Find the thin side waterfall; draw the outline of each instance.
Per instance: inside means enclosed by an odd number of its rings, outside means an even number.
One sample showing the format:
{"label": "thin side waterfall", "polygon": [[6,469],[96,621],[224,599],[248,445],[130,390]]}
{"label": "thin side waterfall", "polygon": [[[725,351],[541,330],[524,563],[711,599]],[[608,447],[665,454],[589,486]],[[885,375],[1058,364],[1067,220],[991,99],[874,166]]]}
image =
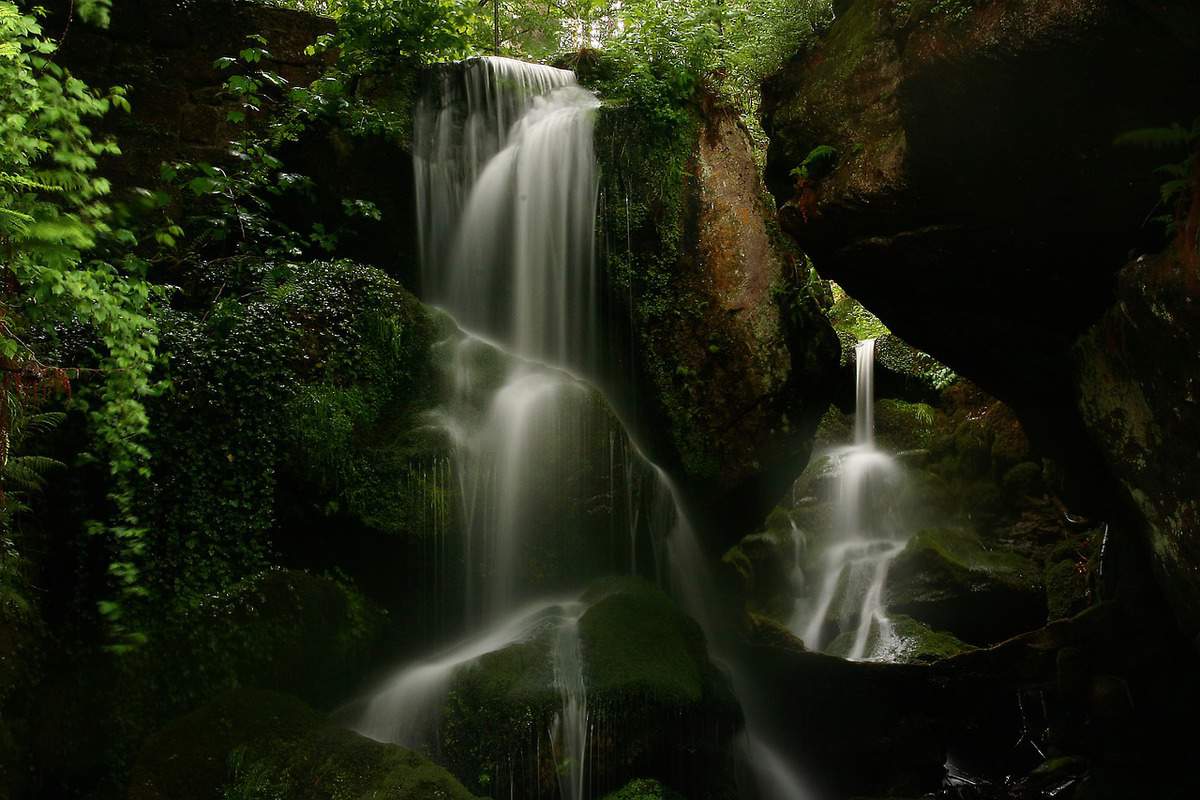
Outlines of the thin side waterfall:
{"label": "thin side waterfall", "polygon": [[856,405],[854,445],[831,452],[838,471],[832,537],[820,561],[819,590],[812,604],[798,603],[790,627],[813,651],[829,647],[833,642],[829,632],[832,627],[842,632],[841,640],[846,657],[859,661],[887,651],[893,633],[883,603],[885,582],[891,562],[903,550],[904,542],[898,539],[874,501],[881,483],[894,479],[897,467],[891,457],[874,447],[874,367],[875,339],[860,342],[856,348]]}

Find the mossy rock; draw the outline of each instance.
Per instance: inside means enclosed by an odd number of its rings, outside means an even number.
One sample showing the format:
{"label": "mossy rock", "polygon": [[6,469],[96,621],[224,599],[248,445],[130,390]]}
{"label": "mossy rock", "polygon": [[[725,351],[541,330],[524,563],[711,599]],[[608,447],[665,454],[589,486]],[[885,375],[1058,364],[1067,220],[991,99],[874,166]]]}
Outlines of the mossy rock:
{"label": "mossy rock", "polygon": [[1024,461],[1013,466],[1005,472],[1002,481],[1003,487],[1010,500],[1019,500],[1020,498],[1036,496],[1044,492],[1045,484],[1041,465],[1030,461]]}
{"label": "mossy rock", "polygon": [[[725,574],[736,574],[737,592],[745,599],[749,610],[780,618],[789,614],[793,604],[793,592],[788,572],[793,566],[791,541],[784,545],[781,539],[790,538],[790,521],[785,516],[787,531],[770,530],[746,537],[723,555],[721,564]],[[769,517],[768,526],[774,521]]]}
{"label": "mossy rock", "polygon": [[1088,577],[1088,567],[1086,563],[1081,564],[1077,559],[1062,559],[1046,565],[1044,579],[1047,597],[1048,619],[1052,621],[1071,617],[1087,608],[1090,604]]}
{"label": "mossy rock", "polygon": [[284,797],[293,800],[334,800],[387,797],[396,800],[473,800],[473,796],[445,770],[413,752],[397,746],[381,744],[335,726],[298,699],[272,692],[246,689],[229,692],[208,705],[173,722],[149,741],[134,768],[128,795],[130,800],[211,800],[220,796],[249,800]]}
{"label": "mossy rock", "polygon": [[580,620],[580,635],[589,692],[600,698],[607,696],[615,702],[625,702],[634,697],[680,706],[701,703],[705,698],[728,691],[709,662],[704,637],[696,623],[686,616],[663,591],[641,578],[606,579],[590,588],[583,599],[596,601]]}
{"label": "mossy rock", "polygon": [[920,622],[904,615],[891,615],[889,619],[898,640],[896,647],[900,660],[910,663],[931,663],[975,649],[948,632],[934,630]]}
{"label": "mossy rock", "polygon": [[[889,616],[893,639],[886,645],[886,652],[878,653],[880,632],[877,625],[873,626],[868,637],[866,651],[868,658],[893,663],[929,664],[976,649],[949,633],[934,630],[922,623],[904,615],[895,614]],[[847,631],[836,638],[824,649],[827,654],[845,657],[852,648],[856,631]]]}
{"label": "mossy rock", "polygon": [[686,800],[682,796],[662,785],[659,781],[651,779],[635,779],[621,789],[604,797],[604,800]]}
{"label": "mossy rock", "polygon": [[[661,590],[640,578],[612,578],[595,583],[581,598],[588,606],[578,623],[589,722],[588,771],[599,790],[615,789],[636,776],[653,776],[674,786],[719,785],[725,780],[725,745],[740,723],[740,713],[726,679],[709,661],[703,633]],[[454,676],[443,710],[439,738],[443,762],[470,787],[485,793],[490,787],[516,784],[549,796],[557,791],[557,768],[549,733],[563,702],[554,684],[554,633],[550,631],[483,657]]]}
{"label": "mossy rock", "polygon": [[932,528],[921,531],[912,538],[890,569],[887,586],[887,607],[937,629],[949,631],[970,644],[988,644],[1036,627],[1044,622],[1046,606],[1041,570],[1026,558],[1015,553],[987,547],[974,532],[960,528]]}
{"label": "mossy rock", "polygon": [[882,399],[877,402],[875,410],[875,434],[880,447],[891,452],[909,451],[928,448],[932,444],[937,423],[938,412],[931,406],[925,403],[891,399]]}

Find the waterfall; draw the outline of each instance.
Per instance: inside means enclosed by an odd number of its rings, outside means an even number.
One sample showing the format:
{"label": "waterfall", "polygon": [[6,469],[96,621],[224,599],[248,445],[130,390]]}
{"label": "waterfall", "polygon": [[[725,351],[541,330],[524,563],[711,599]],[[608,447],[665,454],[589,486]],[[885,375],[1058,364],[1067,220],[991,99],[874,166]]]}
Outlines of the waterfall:
{"label": "waterfall", "polygon": [[587,607],[573,598],[531,604],[508,615],[478,634],[472,635],[437,656],[400,670],[373,693],[360,708],[351,708],[356,715],[350,726],[358,732],[379,741],[398,743],[411,748],[436,752],[436,731],[440,707],[450,682],[457,670],[487,654],[575,624]]}
{"label": "waterfall", "polygon": [[578,628],[578,617],[564,621],[558,630],[555,643],[554,664],[554,680],[560,695],[562,707],[553,723],[551,737],[559,770],[559,786],[563,800],[581,800],[584,796],[584,781],[586,761],[588,726],[587,696],[583,673],[583,665]]}
{"label": "waterfall", "polygon": [[[467,608],[475,611],[470,634],[439,656],[399,670],[356,707],[355,729],[379,740],[436,750],[437,715],[455,674],[491,651],[551,634],[554,682],[561,704],[549,730],[562,798],[584,800],[590,718],[578,622],[587,609],[576,600],[526,604],[523,547],[530,531],[544,524],[545,493],[559,490],[563,475],[551,472],[556,461],[588,447],[589,385],[575,375],[596,375],[602,354],[597,329],[600,301],[593,253],[598,186],[592,135],[597,98],[580,87],[571,72],[498,58],[483,58],[445,67],[437,89],[419,101],[414,138],[423,296],[453,317],[458,331],[441,344],[449,374],[447,398],[429,420],[452,441],[465,539]],[[637,571],[639,541],[652,543],[656,575],[709,634],[715,661],[727,664],[707,590],[713,583],[699,543],[667,475],[645,458],[624,433],[607,439],[610,504],[621,509],[630,530],[620,546],[625,568]],[[782,759],[753,734],[750,723],[742,745],[765,800],[793,800],[807,796]],[[736,694],[744,694],[742,672],[729,665]],[[616,488],[616,467],[620,466],[624,486]]]}
{"label": "waterfall", "polygon": [[572,72],[500,58],[480,58],[442,68],[439,86],[419,101],[414,124],[414,148],[423,297],[444,309],[456,323],[456,331],[442,344],[449,373],[447,400],[431,414],[431,424],[444,431],[452,444],[464,530],[466,605],[473,629],[464,640],[439,657],[400,670],[366,700],[353,727],[371,738],[434,750],[438,711],[456,671],[485,654],[553,632],[554,674],[562,705],[550,732],[557,762],[567,765],[560,779],[563,798],[582,800],[588,726],[587,698],[578,630],[583,604],[559,601],[526,605],[523,548],[530,532],[553,522],[545,519],[545,504],[564,476],[546,473],[585,450],[595,414],[591,388],[563,368],[585,368],[596,359],[597,296],[593,244],[598,186],[592,134],[597,98],[578,85]]}
{"label": "waterfall", "polygon": [[462,327],[502,342],[519,356],[561,366],[590,367],[596,355],[598,293],[593,246],[598,188],[593,141],[594,113],[599,104],[595,96],[578,85],[572,72],[501,58],[481,58],[445,70],[440,94],[426,96],[419,104],[413,129],[424,299],[448,309]]}
{"label": "waterfall", "polygon": [[813,604],[798,603],[790,627],[810,649],[819,650],[832,644],[826,630],[834,623],[847,637],[845,655],[855,661],[886,652],[892,635],[883,600],[888,569],[905,544],[896,538],[874,502],[879,487],[896,476],[896,464],[887,454],[875,448],[874,423],[874,371],[875,339],[860,342],[856,347],[854,444],[829,453],[838,470],[832,542],[828,543],[820,561],[820,588]]}

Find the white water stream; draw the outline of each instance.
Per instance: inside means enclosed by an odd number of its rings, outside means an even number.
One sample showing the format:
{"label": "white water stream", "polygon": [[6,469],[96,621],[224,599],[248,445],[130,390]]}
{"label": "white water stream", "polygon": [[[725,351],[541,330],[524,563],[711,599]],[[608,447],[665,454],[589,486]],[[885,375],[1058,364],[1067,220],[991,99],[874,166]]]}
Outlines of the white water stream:
{"label": "white water stream", "polygon": [[[856,349],[856,407],[854,444],[829,453],[836,465],[837,482],[832,535],[819,560],[819,592],[811,603],[798,602],[790,627],[811,650],[821,650],[831,644],[827,631],[833,623],[844,633],[852,631],[844,653],[851,660],[869,659],[890,650],[892,631],[883,602],[888,569],[905,545],[871,504],[881,484],[896,478],[897,466],[891,457],[874,446],[874,363],[875,339],[860,342]],[[800,564],[799,551],[795,563]]]}
{"label": "white water stream", "polygon": [[[578,623],[587,608],[576,600],[527,603],[522,545],[538,517],[547,483],[556,479],[539,471],[550,453],[586,448],[589,430],[583,416],[590,387],[570,373],[593,374],[603,355],[597,324],[599,297],[593,253],[598,192],[592,131],[598,99],[578,85],[571,72],[498,58],[484,58],[450,66],[442,74],[440,92],[429,93],[419,104],[414,135],[423,297],[445,309],[467,333],[444,342],[451,371],[451,394],[432,421],[450,436],[463,508],[466,605],[475,627],[462,642],[437,656],[400,670],[367,698],[355,729],[375,739],[434,749],[438,711],[456,671],[490,652],[553,632],[554,681],[562,704],[549,732],[564,800],[584,800],[590,717]],[[632,441],[610,437],[610,477],[622,461],[625,486],[611,490],[613,501],[624,498],[629,569],[636,567],[639,530],[648,530],[669,557],[672,590],[707,632],[715,628],[705,592],[712,583],[699,545],[666,474],[641,457]],[[799,800],[808,796],[782,759],[751,734],[742,742],[764,800]]]}

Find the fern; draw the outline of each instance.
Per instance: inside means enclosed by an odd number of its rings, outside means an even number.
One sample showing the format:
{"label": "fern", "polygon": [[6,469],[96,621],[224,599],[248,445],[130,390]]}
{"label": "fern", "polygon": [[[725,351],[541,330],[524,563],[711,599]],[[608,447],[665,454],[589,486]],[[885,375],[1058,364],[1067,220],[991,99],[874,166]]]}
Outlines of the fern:
{"label": "fern", "polygon": [[1200,136],[1200,120],[1189,130],[1177,122],[1168,127],[1147,128],[1131,130],[1117,136],[1114,143],[1119,146],[1132,146],[1150,149],[1168,149],[1179,148],[1188,146]]}
{"label": "fern", "polygon": [[1183,160],[1159,166],[1154,172],[1169,178],[1159,186],[1159,204],[1170,212],[1156,216],[1154,220],[1163,224],[1169,237],[1175,235],[1179,231],[1180,222],[1186,215],[1197,154],[1200,149],[1200,117],[1189,129],[1178,123],[1165,127],[1139,129],[1128,131],[1116,137],[1114,143],[1119,146],[1130,146],[1145,149],[1182,151],[1188,153]]}
{"label": "fern", "polygon": [[66,467],[63,463],[52,458],[41,456],[21,456],[10,459],[0,471],[0,478],[6,487],[15,487],[18,491],[33,492],[39,491],[46,486],[46,477],[53,469]]}

